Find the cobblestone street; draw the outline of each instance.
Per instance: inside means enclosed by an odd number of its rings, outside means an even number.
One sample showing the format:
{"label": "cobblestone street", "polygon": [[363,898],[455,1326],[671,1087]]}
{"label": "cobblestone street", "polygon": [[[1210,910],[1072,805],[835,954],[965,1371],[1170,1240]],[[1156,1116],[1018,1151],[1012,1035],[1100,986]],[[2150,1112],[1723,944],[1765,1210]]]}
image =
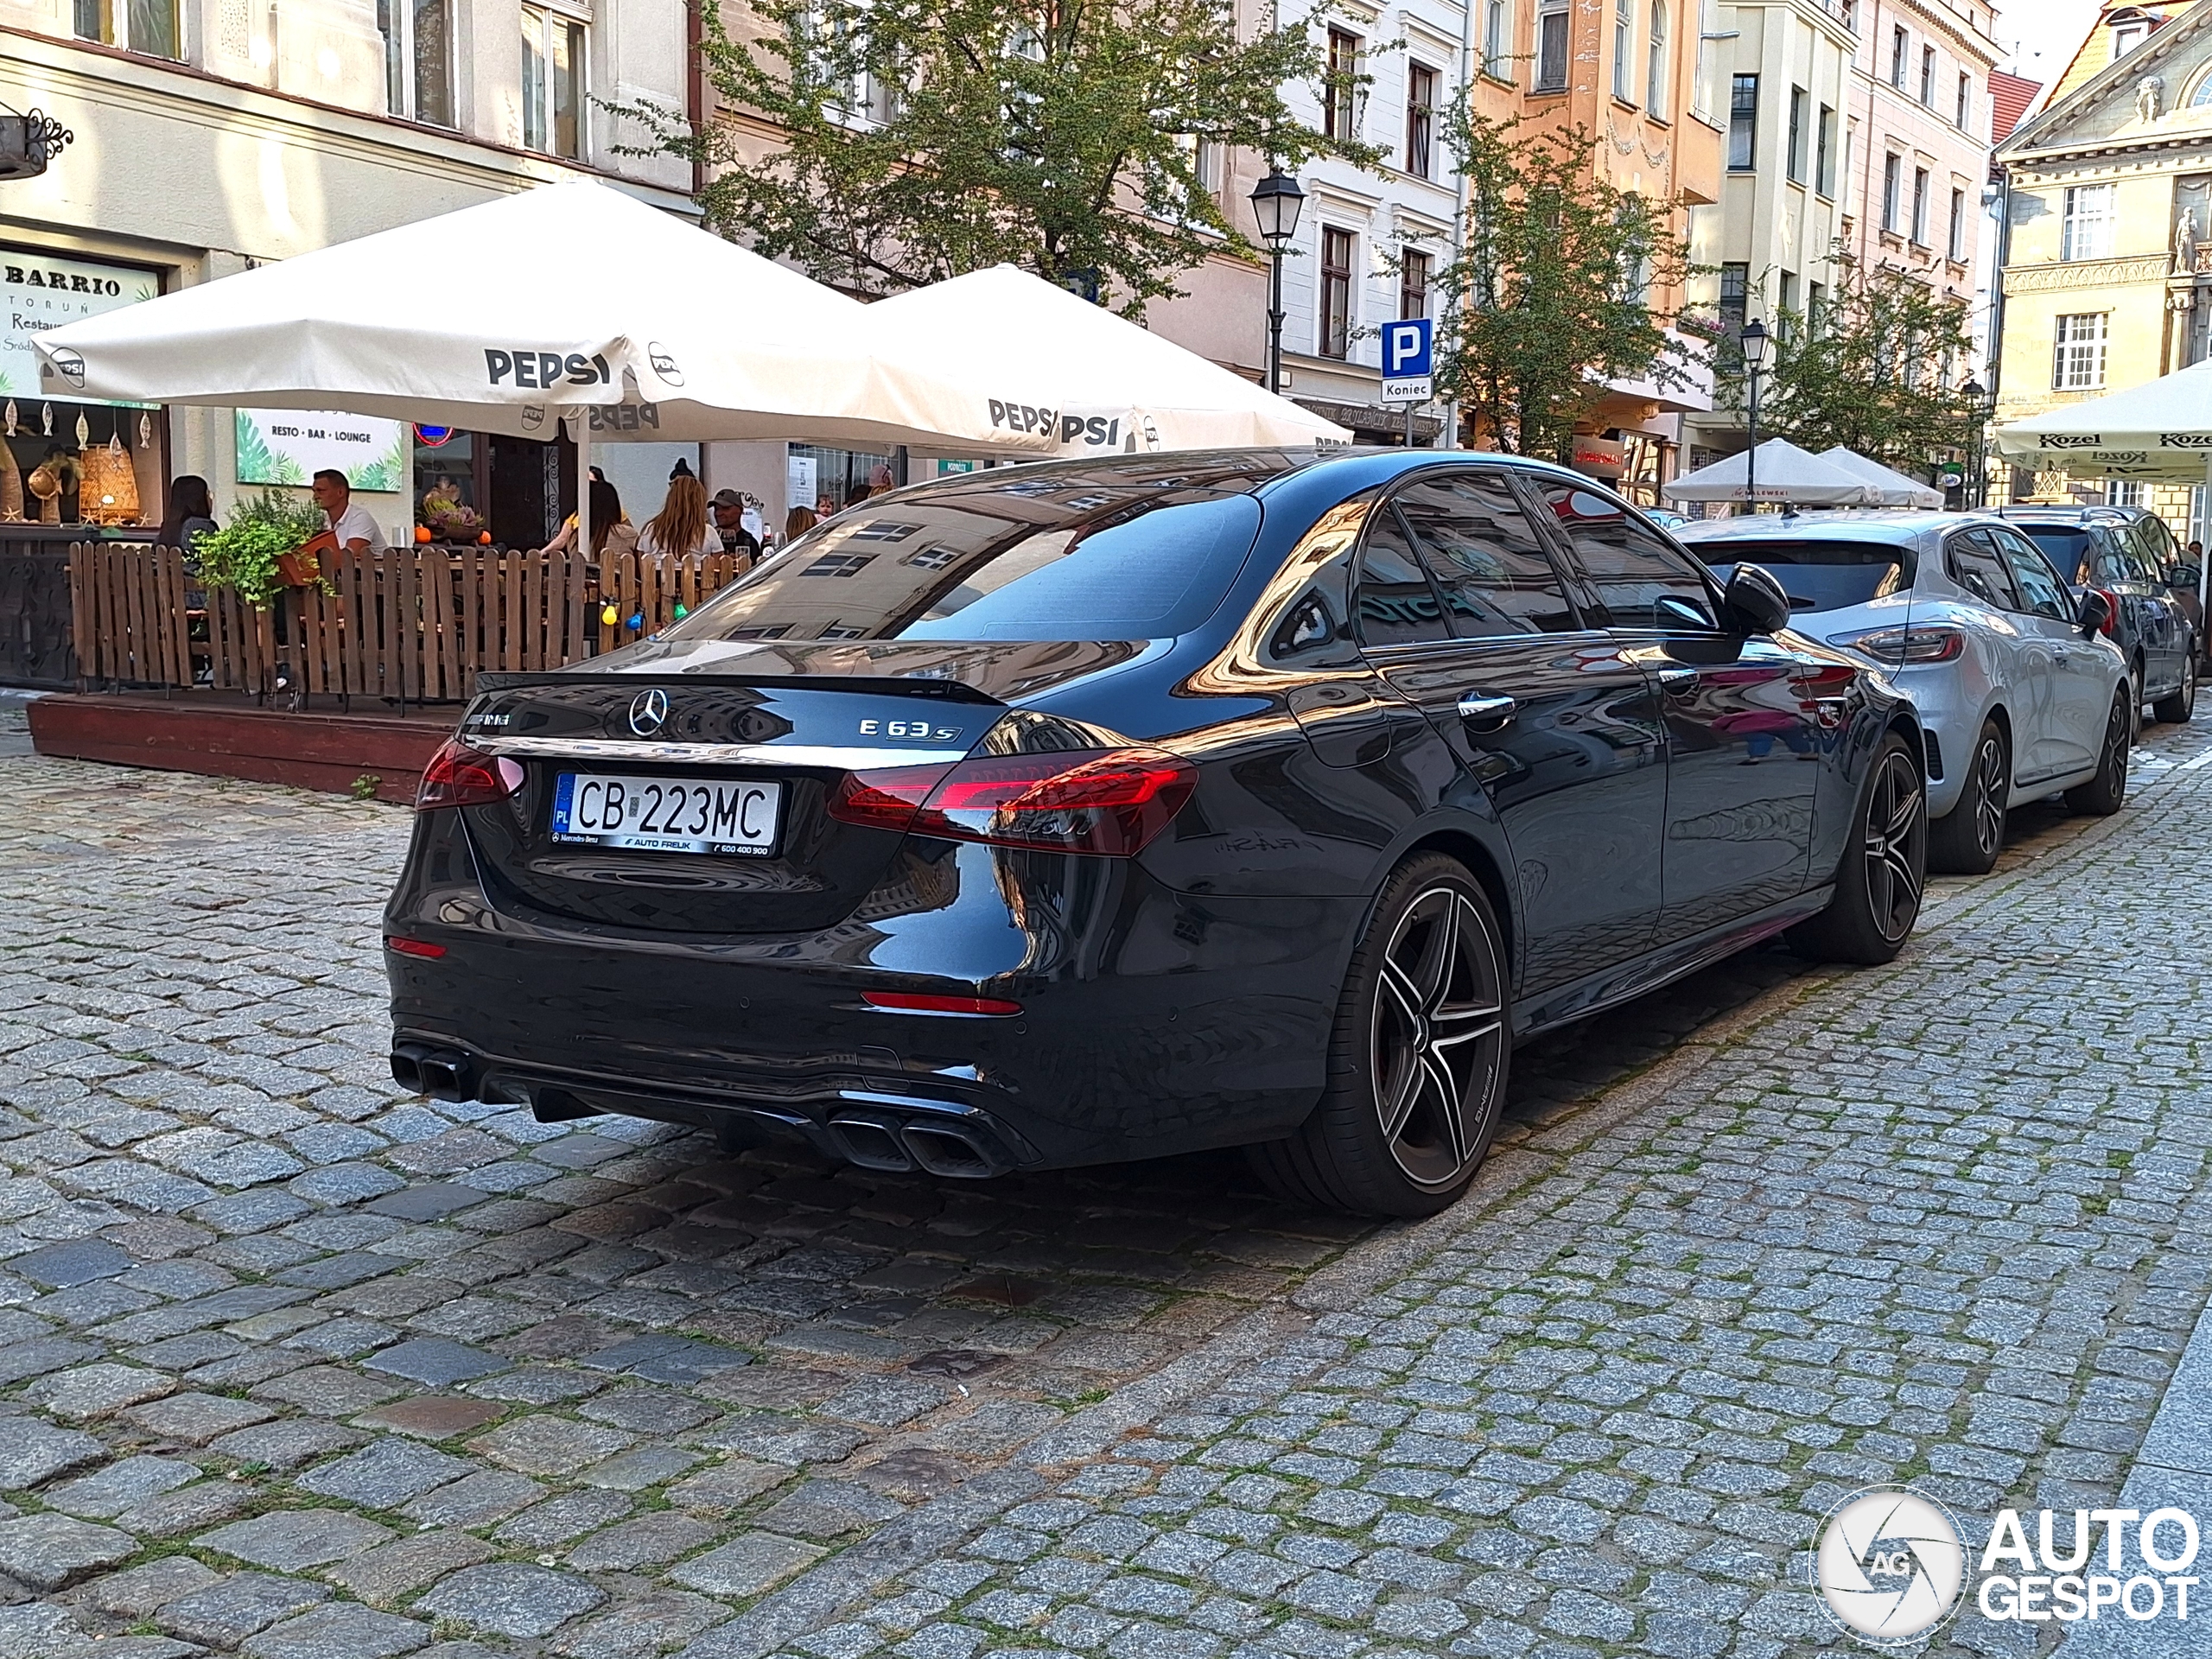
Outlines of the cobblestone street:
{"label": "cobblestone street", "polygon": [[[2113,1499],[2212,1286],[2212,1102],[2199,1030],[2212,933],[2196,887],[2212,825],[2212,722],[2147,729],[2127,810],[2103,822],[2034,808],[1995,874],[1937,882],[1915,942],[1891,968],[1849,973],[1760,951],[1522,1053],[1507,1128],[1470,1198],[1430,1223],[1382,1230],[1274,1205],[1228,1156],[968,1185],[845,1170],[620,1119],[542,1127],[514,1109],[417,1102],[390,1084],[377,919],[408,814],[373,803],[0,753],[0,864],[18,892],[0,929],[0,1659],[98,1649],[110,1659],[574,1656],[963,1659],[1007,1649],[1133,1658],[1783,1655],[1834,1644],[1802,1562],[1818,1518],[1857,1485],[1909,1478],[1965,1514]],[[1994,1626],[1967,1612],[1939,1647],[2024,1652],[2058,1626]]]}

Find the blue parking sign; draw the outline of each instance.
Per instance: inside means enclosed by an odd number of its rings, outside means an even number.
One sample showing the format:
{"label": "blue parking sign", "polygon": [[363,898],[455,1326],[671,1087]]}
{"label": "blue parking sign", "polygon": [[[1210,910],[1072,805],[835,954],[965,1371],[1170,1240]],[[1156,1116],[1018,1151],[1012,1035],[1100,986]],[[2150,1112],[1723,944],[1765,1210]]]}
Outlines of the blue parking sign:
{"label": "blue parking sign", "polygon": [[1433,319],[1419,318],[1382,324],[1382,376],[1386,380],[1428,377],[1432,372]]}

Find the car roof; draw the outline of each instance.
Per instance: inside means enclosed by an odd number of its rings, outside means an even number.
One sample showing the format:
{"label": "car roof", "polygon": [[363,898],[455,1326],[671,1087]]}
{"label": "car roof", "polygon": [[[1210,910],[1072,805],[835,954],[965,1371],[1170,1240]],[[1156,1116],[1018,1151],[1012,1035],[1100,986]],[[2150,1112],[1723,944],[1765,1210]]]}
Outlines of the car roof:
{"label": "car roof", "polygon": [[2031,505],[2009,506],[1993,510],[1996,517],[2014,523],[2042,523],[2057,524],[2125,524],[2139,517],[2148,516],[2148,509],[2103,504],[2073,505],[2056,504],[2046,505]]}
{"label": "car roof", "polygon": [[1891,543],[1916,540],[1961,524],[1977,522],[1977,515],[1914,509],[1860,510],[1758,515],[1695,521],[1675,528],[1674,534],[1684,543],[1700,545],[1739,542],[1747,543],[1817,537],[1827,540],[1849,540]]}

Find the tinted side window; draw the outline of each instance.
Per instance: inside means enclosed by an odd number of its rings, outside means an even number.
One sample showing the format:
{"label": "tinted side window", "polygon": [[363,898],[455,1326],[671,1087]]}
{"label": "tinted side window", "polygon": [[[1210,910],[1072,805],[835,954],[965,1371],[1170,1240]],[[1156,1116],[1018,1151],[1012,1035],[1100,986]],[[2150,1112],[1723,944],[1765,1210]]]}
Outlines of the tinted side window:
{"label": "tinted side window", "polygon": [[2163,573],[2177,556],[2177,550],[2171,531],[2163,520],[2154,516],[2147,516],[2137,522],[2135,528],[2138,553],[2148,580],[2163,580]]}
{"label": "tinted side window", "polygon": [[1450,638],[1443,609],[1392,506],[1385,503],[1370,520],[1362,556],[1357,602],[1362,642],[1383,646]]}
{"label": "tinted side window", "polygon": [[1457,634],[1465,639],[1573,631],[1579,625],[1554,568],[1503,476],[1487,473],[1456,474],[1417,484],[1397,497],[1400,512],[1413,531]]}
{"label": "tinted side window", "polygon": [[1975,530],[1952,535],[1943,545],[1951,577],[1962,588],[1991,606],[2011,613],[2027,609],[2014,589],[2008,571],[1990,544],[1986,531]]}
{"label": "tinted side window", "polygon": [[1682,620],[1656,611],[1658,600],[1671,597],[1690,607],[1717,627],[1711,591],[1695,563],[1611,499],[1573,486],[1546,486],[1544,499],[1569,539],[1612,624],[1617,626],[1680,628]]}
{"label": "tinted side window", "polygon": [[1992,532],[2014,580],[2016,588],[2024,602],[2024,608],[2033,613],[2062,621],[2072,620],[2075,612],[2066,588],[2040,552],[2024,540],[2008,534]]}

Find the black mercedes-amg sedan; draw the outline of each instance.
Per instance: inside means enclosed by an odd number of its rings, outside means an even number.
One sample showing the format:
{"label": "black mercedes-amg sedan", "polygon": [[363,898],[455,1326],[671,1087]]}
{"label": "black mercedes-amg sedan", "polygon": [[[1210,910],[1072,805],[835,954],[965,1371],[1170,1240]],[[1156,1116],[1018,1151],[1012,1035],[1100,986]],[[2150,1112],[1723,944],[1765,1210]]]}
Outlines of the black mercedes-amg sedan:
{"label": "black mercedes-amg sedan", "polygon": [[547,1122],[608,1111],[710,1127],[735,1144],[782,1133],[860,1166],[974,1177],[1241,1145],[1281,1194],[1371,1214],[1431,1213],[1463,1191],[1496,1131],[1513,1046],[1783,931],[1808,953],[1861,963],[1894,957],[1918,915],[1926,845],[1921,742],[1912,709],[1871,661],[1788,632],[1788,599],[1757,566],[1738,566],[1726,586],[1604,486],[1556,467],[1484,453],[1402,451],[1153,454],[984,471],[884,494],[833,518],[658,636],[562,672],[490,675],[423,781],[412,846],[385,919],[398,1079],[432,1096],[526,1103]]}

